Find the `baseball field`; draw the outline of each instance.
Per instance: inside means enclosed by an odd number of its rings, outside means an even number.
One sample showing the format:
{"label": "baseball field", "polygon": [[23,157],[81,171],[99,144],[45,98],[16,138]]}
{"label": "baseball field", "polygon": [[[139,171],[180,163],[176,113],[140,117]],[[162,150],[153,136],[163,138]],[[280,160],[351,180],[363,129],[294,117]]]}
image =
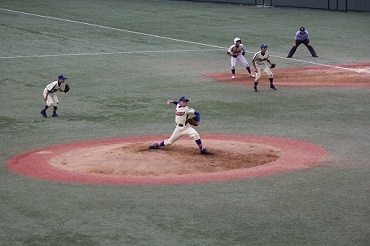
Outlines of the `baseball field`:
{"label": "baseball field", "polygon": [[[1,47],[0,56],[0,245],[370,245],[370,109],[369,13],[325,11],[320,10],[152,0],[79,0],[41,1],[1,0],[0,5]],[[155,150],[147,150],[149,145],[169,137],[174,129],[174,106],[166,104],[167,99],[177,100],[183,94],[190,99],[189,105],[201,113],[201,124],[196,127],[205,146],[212,152],[211,156],[201,156],[194,141],[186,136],[171,146]],[[267,76],[263,73],[258,92],[253,92],[253,80],[238,62],[235,79],[231,79],[230,57],[225,53],[236,37],[240,37],[247,51],[245,56],[252,67],[252,55],[259,51],[261,42],[267,44],[271,60],[278,65],[273,69],[276,91],[270,89]],[[39,113],[44,106],[42,93],[46,85],[55,80],[59,74],[64,74],[71,89],[68,93],[59,93],[58,117],[52,117],[50,108],[46,119]],[[294,34],[303,25],[310,34],[311,42],[319,57],[313,58],[302,44],[291,59],[286,57],[294,41]]]}

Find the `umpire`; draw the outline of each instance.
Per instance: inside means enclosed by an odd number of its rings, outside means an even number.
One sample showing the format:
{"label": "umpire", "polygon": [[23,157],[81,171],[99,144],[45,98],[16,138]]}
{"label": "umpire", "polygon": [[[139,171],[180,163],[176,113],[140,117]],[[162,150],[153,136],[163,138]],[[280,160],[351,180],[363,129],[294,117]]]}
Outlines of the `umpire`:
{"label": "umpire", "polygon": [[313,57],[318,57],[314,49],[311,45],[309,38],[309,34],[305,28],[306,27],[300,27],[299,31],[296,32],[295,36],[295,40],[294,44],[289,53],[287,57],[287,58],[291,58],[294,54],[299,45],[303,43],[308,49]]}

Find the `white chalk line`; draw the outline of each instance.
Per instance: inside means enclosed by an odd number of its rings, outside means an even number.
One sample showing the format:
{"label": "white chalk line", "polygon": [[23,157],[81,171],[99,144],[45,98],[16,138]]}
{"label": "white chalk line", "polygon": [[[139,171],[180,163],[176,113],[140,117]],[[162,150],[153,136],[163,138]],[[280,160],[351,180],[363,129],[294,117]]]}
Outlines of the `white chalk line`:
{"label": "white chalk line", "polygon": [[[84,22],[49,16],[40,15],[21,11],[12,10],[10,9],[0,8],[0,10],[37,17],[67,22],[78,24],[86,25],[94,27],[122,32],[125,32],[140,35],[169,40],[179,42],[199,45],[203,46],[216,48],[217,50],[221,49],[224,50],[228,48],[215,45],[208,44],[197,42],[179,39],[168,37],[161,36],[153,34],[149,34],[140,32],[106,26]],[[133,53],[144,53],[144,52],[121,52],[105,53],[99,52],[101,53],[82,53],[70,54],[48,55],[21,56],[4,57],[0,57],[0,59],[30,58],[33,57],[37,58],[46,57],[68,56],[101,55],[128,54]],[[294,60],[298,62],[311,64],[321,66],[323,66],[340,69],[352,71],[357,71],[358,69],[347,68],[339,66],[325,64],[321,63],[313,62],[291,58],[285,58],[285,57],[270,55],[273,57],[284,59]],[[179,50],[171,52],[181,52],[198,51],[198,50]],[[164,51],[144,51],[146,53],[150,52],[154,53],[155,52],[166,52]],[[254,54],[253,52],[246,51],[247,53]]]}
{"label": "white chalk line", "polygon": [[151,51],[123,52],[108,52],[88,53],[78,53],[62,54],[42,55],[16,56],[0,57],[0,59],[7,59],[26,58],[41,58],[52,57],[73,56],[86,56],[103,55],[107,55],[128,54],[137,54],[158,53],[171,53],[192,52],[200,52],[209,51],[213,51],[216,49],[204,49],[200,50],[176,50],[156,51]]}

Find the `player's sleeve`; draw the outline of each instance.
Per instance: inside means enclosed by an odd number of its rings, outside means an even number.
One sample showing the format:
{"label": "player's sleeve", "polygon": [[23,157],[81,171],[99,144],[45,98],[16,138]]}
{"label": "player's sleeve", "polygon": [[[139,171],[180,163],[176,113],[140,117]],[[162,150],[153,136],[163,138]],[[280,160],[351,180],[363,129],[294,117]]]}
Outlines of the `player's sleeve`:
{"label": "player's sleeve", "polygon": [[310,37],[309,33],[306,31],[306,35],[307,33],[306,37],[307,41]]}
{"label": "player's sleeve", "polygon": [[56,85],[57,83],[57,81],[56,81],[52,83],[50,83],[49,86],[48,84],[46,88],[49,92],[53,92],[52,91]]}
{"label": "player's sleeve", "polygon": [[255,53],[252,59],[255,63],[256,59],[257,61],[258,53]]}
{"label": "player's sleeve", "polygon": [[233,46],[234,45],[230,46],[227,52],[230,53],[232,53],[232,50]]}
{"label": "player's sleeve", "polygon": [[196,111],[194,111],[194,114],[196,117],[197,122],[200,122],[200,113]]}
{"label": "player's sleeve", "polygon": [[295,35],[295,40],[298,40],[299,39],[298,34],[299,36],[299,31],[297,31]]}

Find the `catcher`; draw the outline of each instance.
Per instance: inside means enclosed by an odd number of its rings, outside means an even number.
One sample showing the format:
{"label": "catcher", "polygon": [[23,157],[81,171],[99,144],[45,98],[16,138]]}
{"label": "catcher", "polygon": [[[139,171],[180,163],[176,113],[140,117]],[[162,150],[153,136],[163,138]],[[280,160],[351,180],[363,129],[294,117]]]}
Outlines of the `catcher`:
{"label": "catcher", "polygon": [[254,92],[258,92],[257,87],[259,81],[261,77],[261,71],[263,71],[268,75],[270,83],[270,88],[274,90],[277,90],[273,83],[273,74],[271,70],[273,68],[275,68],[276,64],[271,62],[269,58],[269,53],[268,55],[267,48],[268,47],[265,43],[260,45],[261,50],[254,55],[252,61],[253,65],[255,69],[256,75],[254,82]]}
{"label": "catcher", "polygon": [[[186,96],[181,96],[178,101],[171,100],[167,100],[168,105],[172,104],[176,104],[176,115],[175,117],[176,127],[169,139],[162,141],[159,143],[155,143],[149,146],[149,149],[157,149],[160,147],[170,145],[179,139],[184,135],[187,135],[194,139],[199,148],[201,154],[210,156],[211,152],[203,147],[202,142],[198,133],[192,126],[197,126],[200,121],[200,114],[196,110],[186,106],[189,101]],[[192,118],[188,116],[193,114],[196,116]]]}
{"label": "catcher", "polygon": [[46,86],[43,92],[43,96],[45,103],[45,108],[41,110],[41,114],[46,118],[47,116],[46,111],[53,103],[54,108],[53,109],[52,117],[57,117],[57,111],[59,104],[59,102],[56,93],[58,91],[67,93],[70,89],[69,85],[65,83],[64,89],[62,89],[62,83],[64,83],[67,78],[62,74],[60,75],[59,75],[57,80],[51,83]]}

